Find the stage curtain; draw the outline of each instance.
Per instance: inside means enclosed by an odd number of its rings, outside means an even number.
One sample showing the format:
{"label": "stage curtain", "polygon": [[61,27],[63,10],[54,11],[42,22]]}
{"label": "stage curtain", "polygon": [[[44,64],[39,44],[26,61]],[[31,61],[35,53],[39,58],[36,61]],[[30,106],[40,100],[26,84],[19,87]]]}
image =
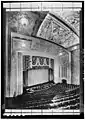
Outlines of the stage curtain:
{"label": "stage curtain", "polygon": [[48,69],[36,69],[34,70],[28,70],[28,86],[32,86],[38,84],[45,83],[43,82],[48,82]]}

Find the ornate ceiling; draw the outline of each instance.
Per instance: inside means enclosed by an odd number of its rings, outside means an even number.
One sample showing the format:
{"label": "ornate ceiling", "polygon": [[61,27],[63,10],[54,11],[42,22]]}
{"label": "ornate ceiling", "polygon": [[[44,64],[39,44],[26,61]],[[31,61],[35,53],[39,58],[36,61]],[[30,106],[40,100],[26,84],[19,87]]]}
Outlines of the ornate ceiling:
{"label": "ornate ceiling", "polygon": [[[51,16],[53,15],[48,13],[44,20],[43,21],[37,33],[37,36],[40,37],[53,41],[67,48],[71,46],[79,43],[79,13],[75,12],[75,14],[71,12],[71,14],[69,14],[63,13],[61,17],[60,16],[56,16],[60,19],[53,18],[55,17]],[[64,24],[64,22],[66,23],[67,21],[67,25]],[[62,18],[63,22],[59,20],[61,20]],[[69,27],[67,26],[68,24],[69,26]]]}
{"label": "ornate ceiling", "polygon": [[[65,21],[71,25],[73,26],[71,27],[75,27],[74,28],[78,33],[79,35],[79,29],[80,31],[79,27],[80,21],[80,12],[78,11],[74,11],[64,12],[66,11],[62,12],[61,11],[60,15]],[[58,12],[58,14],[59,14],[59,13]]]}
{"label": "ornate ceiling", "polygon": [[15,32],[26,35],[35,36],[43,38],[48,40],[53,41],[67,48],[71,46],[79,43],[79,25],[80,21],[79,16],[80,15],[79,12],[75,11],[56,13],[51,13],[44,11],[40,12],[38,11],[33,12],[27,11],[21,12],[23,11],[19,11],[15,12],[10,12],[6,13],[8,14],[8,23],[9,27],[14,31],[12,32]]}

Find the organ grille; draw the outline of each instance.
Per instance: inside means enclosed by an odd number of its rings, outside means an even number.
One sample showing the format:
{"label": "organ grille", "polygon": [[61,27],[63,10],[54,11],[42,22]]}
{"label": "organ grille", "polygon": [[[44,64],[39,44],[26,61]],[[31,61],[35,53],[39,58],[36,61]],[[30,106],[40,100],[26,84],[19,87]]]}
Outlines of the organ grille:
{"label": "organ grille", "polygon": [[[40,68],[39,69],[45,68],[48,69],[49,68],[54,69],[54,59],[45,57],[38,56],[34,56],[24,55],[23,58],[23,71],[27,71],[27,70],[32,68],[36,69]],[[32,60],[31,58],[32,56]]]}

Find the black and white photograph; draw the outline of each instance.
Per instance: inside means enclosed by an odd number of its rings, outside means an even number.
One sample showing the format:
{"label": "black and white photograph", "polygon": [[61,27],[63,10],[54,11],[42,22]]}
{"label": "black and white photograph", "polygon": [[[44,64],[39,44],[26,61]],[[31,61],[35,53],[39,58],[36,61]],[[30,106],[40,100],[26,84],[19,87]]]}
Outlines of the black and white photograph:
{"label": "black and white photograph", "polygon": [[[84,17],[84,1],[75,1],[71,2],[67,1],[66,2],[62,1],[21,1],[10,2],[5,1],[1,3],[1,10],[2,14],[1,23],[1,45],[2,57],[1,66],[3,73],[1,79],[1,107],[2,117],[13,117],[20,116],[24,117],[28,116],[28,118],[34,116],[49,116],[53,117],[66,115],[68,116],[72,115],[72,117],[81,115],[81,113],[84,114],[84,47],[83,49],[84,41]],[[82,117],[83,119],[83,114]]]}

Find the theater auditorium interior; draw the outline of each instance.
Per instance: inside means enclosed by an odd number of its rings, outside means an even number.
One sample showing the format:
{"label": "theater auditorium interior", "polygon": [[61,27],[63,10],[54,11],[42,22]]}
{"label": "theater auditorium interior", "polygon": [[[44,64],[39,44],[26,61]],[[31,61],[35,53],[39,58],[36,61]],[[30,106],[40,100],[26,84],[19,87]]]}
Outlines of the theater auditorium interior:
{"label": "theater auditorium interior", "polygon": [[59,12],[53,11],[30,11],[22,10],[20,11],[6,10],[6,41],[6,70],[5,93],[5,108],[22,109],[53,109],[51,108],[58,109],[80,109],[80,10],[74,11],[76,10],[70,11],[72,10],[66,11],[57,11]]}

